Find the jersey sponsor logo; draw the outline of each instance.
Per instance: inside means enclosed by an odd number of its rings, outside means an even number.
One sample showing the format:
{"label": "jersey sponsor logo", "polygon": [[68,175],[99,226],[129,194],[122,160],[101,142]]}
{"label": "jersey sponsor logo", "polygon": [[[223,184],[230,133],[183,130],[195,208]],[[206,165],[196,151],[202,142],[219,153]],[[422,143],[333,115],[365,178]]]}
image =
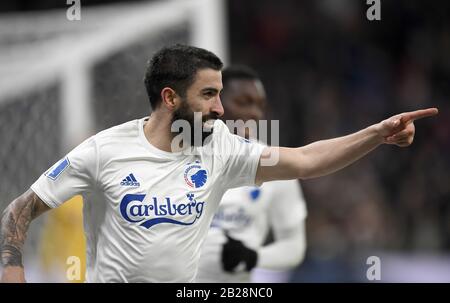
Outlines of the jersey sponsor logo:
{"label": "jersey sponsor logo", "polygon": [[189,163],[184,173],[184,178],[187,185],[192,188],[199,188],[201,187],[207,182],[208,176],[206,169],[202,168],[200,161],[195,161],[193,164]]}
{"label": "jersey sponsor logo", "polygon": [[202,215],[204,208],[204,202],[200,202],[196,200],[194,194],[190,193],[186,195],[187,200],[185,203],[179,202],[181,203],[174,202],[170,197],[166,197],[163,199],[158,199],[157,197],[153,197],[145,202],[146,194],[128,194],[124,196],[120,204],[120,213],[125,220],[132,223],[140,223],[139,225],[148,229],[157,224],[166,223],[187,226],[194,224]]}
{"label": "jersey sponsor logo", "polygon": [[70,166],[70,162],[68,158],[67,157],[61,160],[52,167],[49,171],[45,173],[46,176],[52,180],[56,180],[62,173],[66,168]]}
{"label": "jersey sponsor logo", "polygon": [[121,181],[120,185],[123,186],[139,187],[140,185],[140,184],[136,179],[132,173],[131,172],[128,176]]}
{"label": "jersey sponsor logo", "polygon": [[247,213],[244,208],[240,208],[237,210],[232,210],[225,207],[220,207],[216,214],[214,215],[213,220],[211,227],[218,227],[229,230],[238,229],[244,228],[250,225],[252,221],[252,216]]}

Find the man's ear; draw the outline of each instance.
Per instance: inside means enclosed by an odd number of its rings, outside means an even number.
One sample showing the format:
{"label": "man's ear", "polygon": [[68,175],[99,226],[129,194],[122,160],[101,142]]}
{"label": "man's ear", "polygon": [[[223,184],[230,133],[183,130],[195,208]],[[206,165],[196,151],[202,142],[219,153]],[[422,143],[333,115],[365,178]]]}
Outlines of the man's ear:
{"label": "man's ear", "polygon": [[161,90],[161,96],[162,104],[166,106],[169,110],[173,110],[177,108],[180,101],[179,98],[180,98],[177,94],[173,89],[169,87],[166,87]]}

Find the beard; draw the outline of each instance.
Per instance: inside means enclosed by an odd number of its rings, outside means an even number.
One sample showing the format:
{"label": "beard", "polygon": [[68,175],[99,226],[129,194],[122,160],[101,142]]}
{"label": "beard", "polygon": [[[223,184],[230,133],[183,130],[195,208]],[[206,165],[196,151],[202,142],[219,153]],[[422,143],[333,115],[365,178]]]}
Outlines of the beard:
{"label": "beard", "polygon": [[206,139],[212,134],[214,130],[213,125],[210,120],[214,121],[219,118],[216,113],[212,113],[205,115],[201,115],[195,114],[188,104],[187,99],[183,97],[181,105],[174,113],[172,119],[172,125],[178,121],[185,121],[190,125],[190,130],[183,127],[179,127],[183,130],[181,131],[177,131],[171,130],[176,135],[182,135],[183,144],[186,144],[192,146],[202,146],[206,143]]}

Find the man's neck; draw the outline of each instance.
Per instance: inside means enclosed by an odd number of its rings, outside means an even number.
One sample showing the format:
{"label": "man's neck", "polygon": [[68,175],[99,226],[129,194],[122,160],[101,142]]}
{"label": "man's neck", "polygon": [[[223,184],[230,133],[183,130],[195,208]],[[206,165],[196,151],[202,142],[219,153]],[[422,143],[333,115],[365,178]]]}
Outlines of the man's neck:
{"label": "man's neck", "polygon": [[144,125],[144,133],[146,138],[152,145],[161,150],[168,152],[172,152],[171,145],[173,135],[170,129],[171,127],[171,116],[158,110],[155,110],[150,116],[148,120]]}

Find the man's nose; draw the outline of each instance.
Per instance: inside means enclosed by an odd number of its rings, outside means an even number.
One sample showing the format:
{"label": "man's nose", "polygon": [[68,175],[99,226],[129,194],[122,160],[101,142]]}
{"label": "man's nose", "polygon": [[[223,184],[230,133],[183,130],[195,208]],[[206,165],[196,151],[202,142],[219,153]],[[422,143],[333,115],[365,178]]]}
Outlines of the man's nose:
{"label": "man's nose", "polygon": [[211,109],[211,112],[213,112],[219,117],[223,116],[224,112],[224,110],[220,97],[218,97],[212,102],[214,102]]}

